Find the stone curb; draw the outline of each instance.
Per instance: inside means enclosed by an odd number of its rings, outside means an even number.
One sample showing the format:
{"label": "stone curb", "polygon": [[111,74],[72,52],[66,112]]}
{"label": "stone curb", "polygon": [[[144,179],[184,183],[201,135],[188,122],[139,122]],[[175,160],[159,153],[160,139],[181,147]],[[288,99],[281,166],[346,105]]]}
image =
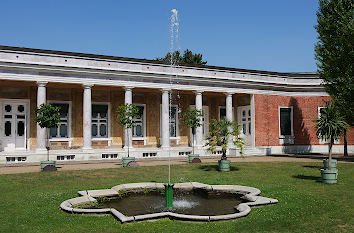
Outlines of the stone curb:
{"label": "stone curb", "polygon": [[190,191],[194,189],[201,189],[233,193],[239,193],[243,194],[242,198],[250,201],[246,203],[242,203],[235,207],[236,213],[224,215],[208,216],[188,215],[170,212],[165,212],[131,216],[126,216],[117,210],[112,208],[100,209],[87,209],[73,208],[73,206],[82,204],[98,202],[94,197],[110,196],[108,197],[119,196],[119,192],[129,190],[134,192],[134,191],[146,189],[164,189],[163,183],[149,183],[135,183],[123,184],[115,186],[110,189],[79,191],[78,193],[80,197],[69,199],[61,203],[60,208],[65,211],[70,213],[87,214],[106,214],[110,213],[122,223],[134,221],[139,221],[167,217],[175,219],[194,221],[210,221],[229,220],[247,216],[250,212],[252,206],[271,204],[278,203],[278,200],[266,197],[258,196],[261,192],[259,189],[247,186],[233,185],[210,185],[196,182],[176,183],[174,186],[175,189],[180,189],[186,191]]}

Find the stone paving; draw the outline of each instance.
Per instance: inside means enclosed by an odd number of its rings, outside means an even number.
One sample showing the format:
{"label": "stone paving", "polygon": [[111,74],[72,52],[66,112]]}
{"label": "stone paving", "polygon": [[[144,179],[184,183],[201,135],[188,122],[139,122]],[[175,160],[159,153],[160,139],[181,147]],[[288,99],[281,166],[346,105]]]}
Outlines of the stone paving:
{"label": "stone paving", "polygon": [[[57,165],[58,171],[75,170],[90,170],[94,169],[115,168],[119,168],[122,166],[120,158],[119,160],[95,161],[82,161],[58,162]],[[324,156],[313,157],[309,156],[303,156],[299,157],[283,155],[278,156],[248,156],[243,158],[237,157],[229,157],[228,159],[232,162],[321,162]],[[23,164],[0,165],[0,174],[14,174],[19,173],[40,172],[40,168],[39,163]],[[161,159],[153,158],[155,159],[137,159],[138,165],[143,166],[168,165],[168,159],[165,158]],[[188,157],[179,157],[177,158],[171,158],[171,165],[188,164]],[[218,156],[216,157],[201,157],[202,163],[209,163],[216,162],[221,158]],[[353,162],[354,157],[350,156],[348,161],[338,161],[341,162]]]}

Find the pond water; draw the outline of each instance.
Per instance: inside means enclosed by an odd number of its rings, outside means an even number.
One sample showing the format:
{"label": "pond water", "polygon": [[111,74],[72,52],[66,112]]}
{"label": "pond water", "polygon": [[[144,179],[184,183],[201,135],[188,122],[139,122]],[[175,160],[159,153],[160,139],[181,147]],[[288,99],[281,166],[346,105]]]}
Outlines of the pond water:
{"label": "pond water", "polygon": [[183,214],[207,216],[230,214],[237,212],[235,207],[243,201],[238,194],[194,191],[186,193],[178,192],[174,192],[173,205],[173,209],[165,209],[165,195],[158,192],[140,193],[130,193],[122,198],[116,198],[105,201],[99,205],[99,208],[114,208],[127,216],[144,215],[142,214],[157,213],[167,211]]}

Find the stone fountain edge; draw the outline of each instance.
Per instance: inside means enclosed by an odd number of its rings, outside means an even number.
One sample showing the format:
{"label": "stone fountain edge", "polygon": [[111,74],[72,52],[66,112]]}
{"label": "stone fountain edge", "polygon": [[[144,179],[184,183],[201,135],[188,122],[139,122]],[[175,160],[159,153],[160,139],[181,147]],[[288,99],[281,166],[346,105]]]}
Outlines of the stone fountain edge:
{"label": "stone fountain edge", "polygon": [[245,203],[241,203],[234,208],[240,212],[237,212],[232,214],[222,215],[208,216],[188,215],[170,212],[164,212],[132,216],[126,216],[117,210],[112,208],[100,209],[96,209],[74,208],[75,206],[85,204],[97,202],[96,197],[111,197],[118,196],[122,193],[128,191],[134,192],[148,189],[151,190],[163,190],[164,186],[163,183],[146,182],[144,183],[134,183],[122,184],[115,186],[110,189],[92,190],[78,191],[79,197],[69,199],[61,203],[60,208],[66,212],[76,214],[85,214],[104,215],[111,214],[122,223],[167,217],[177,219],[191,221],[210,221],[229,220],[247,216],[251,210],[251,206],[273,204],[278,203],[278,200],[261,196],[257,196],[262,192],[259,189],[252,187],[237,185],[210,185],[196,182],[176,183],[174,187],[176,189],[181,189],[187,191],[195,189],[203,189],[215,191],[244,193],[241,198],[250,201]]}

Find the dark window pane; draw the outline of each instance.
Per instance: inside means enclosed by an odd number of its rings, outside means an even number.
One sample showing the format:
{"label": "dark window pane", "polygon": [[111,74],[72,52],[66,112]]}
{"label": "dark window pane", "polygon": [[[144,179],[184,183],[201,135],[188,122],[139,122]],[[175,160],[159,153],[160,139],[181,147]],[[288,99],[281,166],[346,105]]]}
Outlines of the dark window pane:
{"label": "dark window pane", "polygon": [[227,118],[226,117],[226,109],[222,108],[220,110],[220,116],[219,114],[220,120]]}
{"label": "dark window pane", "polygon": [[138,137],[142,137],[143,136],[142,133],[142,129],[141,125],[137,125],[136,128],[136,136]]}
{"label": "dark window pane", "polygon": [[170,124],[170,137],[176,137],[175,125],[174,124]]}
{"label": "dark window pane", "polygon": [[69,105],[69,104],[54,103],[51,105],[58,107],[59,107],[60,111],[59,111],[61,115],[63,117],[62,115],[66,115],[68,113]]}
{"label": "dark window pane", "polygon": [[280,123],[281,135],[286,136],[292,135],[291,134],[291,109],[289,108],[281,108],[280,111]]}
{"label": "dark window pane", "polygon": [[97,126],[98,125],[94,124],[92,126],[92,136],[95,136],[93,137],[97,136],[97,132],[98,134],[97,130]]}
{"label": "dark window pane", "polygon": [[18,112],[23,112],[24,110],[24,106],[23,105],[19,105],[18,108]]}
{"label": "dark window pane", "polygon": [[139,113],[140,117],[138,118],[142,118],[143,117],[144,107],[145,106],[137,106],[139,109]]}
{"label": "dark window pane", "polygon": [[57,137],[57,128],[50,128],[50,137],[55,138],[53,137]]}
{"label": "dark window pane", "polygon": [[10,105],[6,105],[5,108],[6,113],[7,112],[11,112],[12,108],[12,106]]}
{"label": "dark window pane", "polygon": [[251,123],[249,123],[248,127],[249,125],[249,134],[251,134]]}
{"label": "dark window pane", "polygon": [[63,124],[61,124],[60,127],[60,137],[64,137],[63,138],[67,137],[67,125]]}
{"label": "dark window pane", "polygon": [[5,124],[5,136],[11,136],[11,129],[12,125],[10,121],[6,121]]}
{"label": "dark window pane", "polygon": [[100,126],[100,136],[103,137],[107,135],[106,130],[106,125],[102,124]]}
{"label": "dark window pane", "polygon": [[92,107],[92,113],[107,113],[108,111],[108,105],[103,105],[93,104]]}
{"label": "dark window pane", "polygon": [[23,121],[18,121],[17,124],[17,135],[19,136],[23,136],[24,134],[25,126]]}

